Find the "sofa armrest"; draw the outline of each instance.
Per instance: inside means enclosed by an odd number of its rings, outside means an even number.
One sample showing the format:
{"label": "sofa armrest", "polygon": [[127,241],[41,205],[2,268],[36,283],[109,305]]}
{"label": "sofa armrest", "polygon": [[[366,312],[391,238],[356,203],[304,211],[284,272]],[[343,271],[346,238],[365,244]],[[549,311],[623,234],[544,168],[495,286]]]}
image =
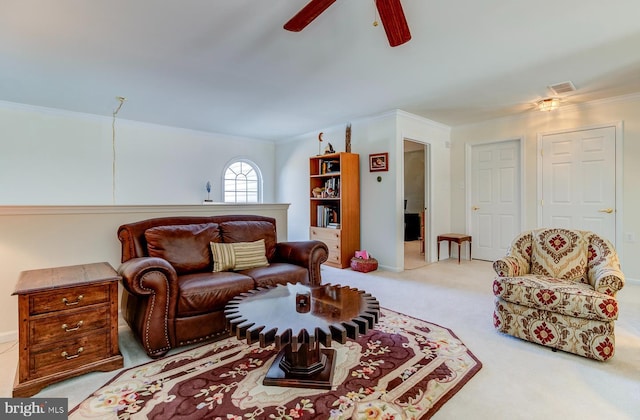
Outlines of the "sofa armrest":
{"label": "sofa armrest", "polygon": [[495,260],[493,264],[493,268],[497,275],[501,277],[514,277],[529,274],[530,270],[528,263],[521,259],[513,256],[507,256],[500,259]]}
{"label": "sofa armrest", "polygon": [[285,262],[295,264],[307,268],[309,272],[309,283],[312,285],[321,285],[321,278],[320,267],[328,258],[328,247],[324,242],[313,240],[309,241],[281,242],[276,244],[276,253],[274,259],[279,262]]}
{"label": "sofa armrest", "polygon": [[[123,285],[130,293],[140,296],[145,296],[155,294],[169,294],[170,284],[177,284],[177,274],[174,268],[164,259],[153,257],[140,257],[131,259],[121,264],[118,270],[118,274],[122,277]],[[161,276],[152,276],[148,274],[157,273]]]}
{"label": "sofa armrest", "polygon": [[166,353],[171,347],[173,329],[168,327],[168,323],[174,321],[177,302],[178,288],[177,275],[175,270],[165,259],[150,257],[142,257],[128,260],[119,267],[118,272],[122,279],[123,287],[130,293],[143,300],[147,300],[138,333],[142,341],[143,346],[148,354],[152,357],[157,357]]}

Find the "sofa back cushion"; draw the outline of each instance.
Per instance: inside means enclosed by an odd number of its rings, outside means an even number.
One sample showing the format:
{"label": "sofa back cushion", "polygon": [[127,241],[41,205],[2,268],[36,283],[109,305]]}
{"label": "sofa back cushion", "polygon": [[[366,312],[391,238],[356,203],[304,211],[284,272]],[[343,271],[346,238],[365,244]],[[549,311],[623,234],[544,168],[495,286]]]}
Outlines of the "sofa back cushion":
{"label": "sofa back cushion", "polygon": [[220,222],[219,227],[223,243],[248,242],[255,242],[264,239],[265,245],[265,255],[270,262],[275,254],[277,240],[275,224],[265,221],[230,221],[226,222]]}
{"label": "sofa back cushion", "polygon": [[558,279],[578,281],[587,284],[588,239],[583,231],[555,228],[534,230],[532,235],[531,273],[551,277]]}
{"label": "sofa back cushion", "polygon": [[212,271],[212,261],[210,247],[210,242],[220,242],[221,238],[218,223],[205,223],[203,224],[171,225],[155,227],[145,230],[145,236],[149,256],[162,258],[168,261],[176,270],[177,274],[184,274],[202,271]]}

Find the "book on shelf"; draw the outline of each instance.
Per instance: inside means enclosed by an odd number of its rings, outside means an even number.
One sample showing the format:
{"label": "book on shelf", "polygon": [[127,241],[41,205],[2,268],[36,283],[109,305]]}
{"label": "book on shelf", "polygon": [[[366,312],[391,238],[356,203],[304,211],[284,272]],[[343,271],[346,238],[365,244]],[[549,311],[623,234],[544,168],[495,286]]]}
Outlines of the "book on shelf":
{"label": "book on shelf", "polygon": [[328,223],[326,227],[329,228],[336,229],[340,229],[340,223]]}
{"label": "book on shelf", "polygon": [[340,160],[331,159],[329,160],[320,160],[319,163],[320,174],[323,174],[336,173],[340,172]]}
{"label": "book on shelf", "polygon": [[319,205],[316,209],[317,214],[316,227],[328,227],[338,225],[339,227],[339,215],[338,210],[335,206]]}

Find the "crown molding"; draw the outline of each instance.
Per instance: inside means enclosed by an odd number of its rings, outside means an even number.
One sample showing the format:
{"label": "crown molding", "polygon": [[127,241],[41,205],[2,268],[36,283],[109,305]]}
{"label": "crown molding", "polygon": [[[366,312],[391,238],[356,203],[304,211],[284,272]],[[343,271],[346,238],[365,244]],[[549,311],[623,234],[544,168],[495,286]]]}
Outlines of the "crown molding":
{"label": "crown molding", "polygon": [[397,112],[398,116],[402,116],[406,118],[412,119],[421,123],[426,124],[434,128],[445,131],[446,133],[450,133],[452,127],[448,125],[426,118],[409,112],[398,109]]}

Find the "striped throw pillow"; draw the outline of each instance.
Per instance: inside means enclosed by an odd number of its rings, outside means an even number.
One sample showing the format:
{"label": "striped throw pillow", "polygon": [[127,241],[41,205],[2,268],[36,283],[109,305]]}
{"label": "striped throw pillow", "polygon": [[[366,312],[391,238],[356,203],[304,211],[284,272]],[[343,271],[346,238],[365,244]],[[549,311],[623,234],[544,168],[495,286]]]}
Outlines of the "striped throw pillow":
{"label": "striped throw pillow", "polygon": [[266,255],[265,240],[261,239],[254,242],[239,242],[230,244],[233,246],[235,257],[235,265],[234,270],[238,271],[241,270],[245,270],[251,268],[267,266],[269,265]]}
{"label": "striped throw pillow", "polygon": [[213,264],[213,272],[229,271],[234,269],[236,261],[235,258],[235,254],[233,244],[229,243],[223,243],[211,242],[210,245],[212,254]]}

